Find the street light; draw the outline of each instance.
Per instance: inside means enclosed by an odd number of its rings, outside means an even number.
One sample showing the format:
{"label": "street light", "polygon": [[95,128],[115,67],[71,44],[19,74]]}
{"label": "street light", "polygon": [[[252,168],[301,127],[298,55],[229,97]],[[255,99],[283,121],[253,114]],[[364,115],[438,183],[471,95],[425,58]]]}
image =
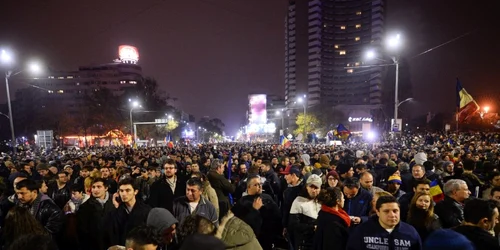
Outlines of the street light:
{"label": "street light", "polygon": [[482,109],[484,109],[485,113],[489,113],[488,112],[490,108],[489,106],[486,106]]}
{"label": "street light", "polygon": [[141,106],[137,100],[131,101],[133,100],[129,99],[130,105],[131,103],[130,114],[130,128],[132,140],[132,145],[135,141],[136,137],[134,132],[133,119],[132,113],[135,108],[140,108]]}
{"label": "street light", "polygon": [[[398,94],[399,68],[399,62],[397,57],[396,56],[392,56],[391,58],[393,62],[393,63],[396,67],[395,78],[395,89],[394,112],[394,124],[399,124],[397,123],[398,117],[398,109],[399,105],[406,101],[410,101],[408,99],[400,103],[398,98]],[[396,35],[389,36],[386,41],[387,49],[392,51],[394,52],[398,52],[402,46],[402,38],[400,34],[394,34]],[[376,55],[375,51],[371,50],[366,53],[366,58],[369,59],[375,59]],[[393,130],[394,128],[390,129]],[[399,130],[401,129],[400,127]]]}
{"label": "street light", "polygon": [[408,102],[413,100],[413,98],[408,98],[398,103],[398,107],[403,104],[403,103]]}
{"label": "street light", "polygon": [[[281,129],[284,136],[284,115],[282,111],[281,113],[278,109],[276,112],[277,117],[279,115],[281,115]],[[282,110],[283,112],[283,109]]]}
{"label": "street light", "polygon": [[305,142],[306,134],[306,121],[307,107],[306,100],[307,102],[306,96],[304,93],[304,98],[300,97],[298,98],[298,102],[302,104],[304,109],[304,117],[303,121],[304,129],[304,140]]}
{"label": "street light", "polygon": [[[8,116],[10,124],[11,133],[12,141],[13,152],[15,155],[17,150],[16,147],[16,143],[14,127],[13,119],[12,104],[11,106],[10,92],[9,81],[10,77],[17,75],[23,72],[25,70],[21,69],[20,71],[14,73],[14,70],[8,69],[5,74],[5,78],[6,90],[8,106],[9,115]],[[9,51],[2,49],[0,53],[0,63],[4,65],[10,66],[14,63],[14,58],[13,54]],[[39,63],[32,62],[27,69],[33,73],[39,73],[43,70]]]}

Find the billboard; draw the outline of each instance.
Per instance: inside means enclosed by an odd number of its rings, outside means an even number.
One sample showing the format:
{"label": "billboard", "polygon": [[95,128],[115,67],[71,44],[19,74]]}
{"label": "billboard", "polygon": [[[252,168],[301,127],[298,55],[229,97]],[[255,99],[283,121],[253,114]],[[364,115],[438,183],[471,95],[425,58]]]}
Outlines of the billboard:
{"label": "billboard", "polygon": [[133,46],[127,45],[120,45],[119,48],[119,58],[121,62],[126,63],[130,63],[135,64],[138,62],[139,58],[139,53],[137,48]]}
{"label": "billboard", "polygon": [[250,109],[249,118],[249,124],[266,124],[267,122],[267,111],[266,106],[267,98],[265,94],[256,94],[252,95],[249,95],[249,111]]}

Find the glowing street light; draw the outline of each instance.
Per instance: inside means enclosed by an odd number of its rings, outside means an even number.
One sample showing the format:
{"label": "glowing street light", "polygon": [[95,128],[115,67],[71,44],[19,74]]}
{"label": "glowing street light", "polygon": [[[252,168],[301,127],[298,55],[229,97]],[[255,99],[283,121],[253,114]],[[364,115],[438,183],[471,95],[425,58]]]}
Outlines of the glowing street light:
{"label": "glowing street light", "polygon": [[[9,119],[11,132],[13,152],[15,155],[16,151],[16,143],[14,127],[13,122],[13,116],[10,96],[10,92],[9,81],[10,77],[22,73],[24,69],[14,73],[15,72],[11,69],[6,70],[5,78],[6,90],[8,106],[9,115]],[[0,64],[9,67],[14,63],[14,57],[13,53],[7,50],[2,49],[0,53]],[[30,63],[28,69],[32,73],[36,74],[42,72],[42,67],[37,63]]]}
{"label": "glowing street light", "polygon": [[129,99],[129,102],[131,106],[130,111],[130,126],[131,136],[133,137],[132,141],[132,145],[134,143],[136,138],[136,134],[134,130],[133,121],[133,116],[132,116],[134,108],[135,109],[140,108],[142,107],[139,102],[140,101]]}
{"label": "glowing street light", "polygon": [[375,51],[374,50],[371,50],[367,51],[365,55],[366,59],[371,60],[371,59],[375,59],[376,55]]}
{"label": "glowing street light", "polygon": [[484,109],[485,113],[489,113],[488,112],[490,108],[489,106],[486,106],[482,109]]}

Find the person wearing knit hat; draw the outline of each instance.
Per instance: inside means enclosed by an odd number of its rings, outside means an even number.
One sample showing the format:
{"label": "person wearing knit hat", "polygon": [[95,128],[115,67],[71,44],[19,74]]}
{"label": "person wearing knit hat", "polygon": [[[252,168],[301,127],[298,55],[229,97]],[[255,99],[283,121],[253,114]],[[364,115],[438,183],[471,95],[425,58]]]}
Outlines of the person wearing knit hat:
{"label": "person wearing knit hat", "polygon": [[175,238],[175,232],[176,226],[179,222],[167,209],[163,208],[154,208],[150,210],[150,211],[147,217],[146,224],[155,228],[162,237],[164,237],[164,242],[169,245]]}
{"label": "person wearing knit hat", "polygon": [[427,161],[427,155],[423,152],[419,152],[421,153],[417,153],[414,157],[414,160],[415,164],[422,165],[423,165],[423,163]]}
{"label": "person wearing knit hat", "polygon": [[304,164],[304,166],[310,166],[310,155],[307,154],[303,154],[300,156]]}
{"label": "person wearing knit hat", "polygon": [[353,172],[353,167],[349,165],[345,164],[339,164],[336,169],[336,171],[339,175],[341,180],[345,180],[344,179],[353,177],[354,171]]}
{"label": "person wearing knit hat", "polygon": [[390,175],[387,181],[387,186],[386,190],[399,200],[399,198],[405,194],[405,192],[404,191],[400,189],[400,187],[402,183],[401,177],[398,175]]}
{"label": "person wearing knit hat", "polygon": [[452,176],[454,171],[454,165],[452,161],[445,161],[443,164],[443,173],[440,175],[444,178],[450,176]]}
{"label": "person wearing knit hat", "polygon": [[423,244],[423,250],[475,250],[473,243],[468,240],[465,236],[450,229],[441,229],[435,231],[429,235]]}
{"label": "person wearing knit hat", "polygon": [[321,177],[315,174],[311,174],[307,180],[306,183],[307,186],[313,186],[317,188],[321,188],[322,184],[322,182]]}

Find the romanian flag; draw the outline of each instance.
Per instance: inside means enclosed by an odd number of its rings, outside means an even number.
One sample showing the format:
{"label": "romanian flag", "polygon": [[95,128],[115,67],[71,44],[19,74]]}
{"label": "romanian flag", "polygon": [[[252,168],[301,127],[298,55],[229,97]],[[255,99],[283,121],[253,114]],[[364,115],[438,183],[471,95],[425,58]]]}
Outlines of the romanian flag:
{"label": "romanian flag", "polygon": [[479,105],[475,102],[471,95],[463,88],[458,78],[457,79],[456,89],[457,105],[457,122],[463,122],[469,119],[475,113],[480,109]]}
{"label": "romanian flag", "polygon": [[432,181],[430,185],[430,195],[431,195],[434,202],[437,203],[442,200],[444,199],[444,194],[441,189],[441,188],[438,183],[438,182],[437,178],[436,180]]}
{"label": "romanian flag", "polygon": [[285,148],[287,148],[291,146],[291,143],[283,134],[280,138],[280,144]]}
{"label": "romanian flag", "polygon": [[340,138],[345,140],[345,139],[349,138],[350,134],[351,134],[349,130],[342,124],[339,124],[337,127],[336,131],[334,132],[336,136]]}

